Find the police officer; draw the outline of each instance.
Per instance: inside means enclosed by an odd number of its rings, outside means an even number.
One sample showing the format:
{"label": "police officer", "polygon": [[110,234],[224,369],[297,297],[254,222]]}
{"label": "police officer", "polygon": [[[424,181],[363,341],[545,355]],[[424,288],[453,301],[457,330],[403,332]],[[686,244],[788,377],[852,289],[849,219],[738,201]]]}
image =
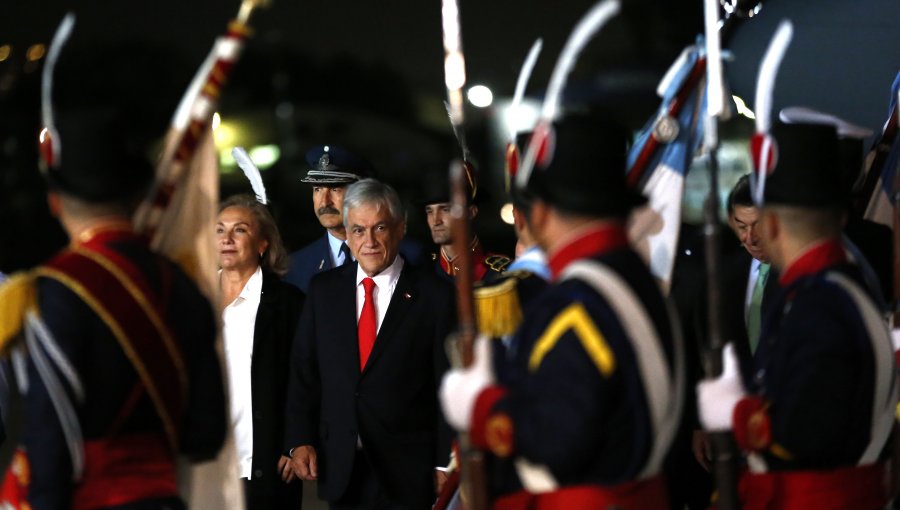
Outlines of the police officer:
{"label": "police officer", "polygon": [[[22,444],[7,480],[27,502],[8,502],[37,510],[67,508],[170,509],[185,508],[178,495],[175,457],[181,453],[196,461],[214,458],[225,440],[226,422],[222,374],[214,346],[216,331],[211,306],[188,277],[174,263],[154,253],[131,229],[130,217],[154,177],[149,152],[166,127],[177,96],[157,90],[164,60],[144,59],[122,48],[64,48],[54,75],[51,122],[40,137],[47,167],[48,203],[70,237],[70,245],[35,270],[12,276],[0,292],[4,304],[0,340],[5,345],[23,331],[29,353]],[[118,74],[110,76],[109,65],[116,65]]]}
{"label": "police officer", "polygon": [[495,384],[485,340],[479,338],[474,366],[452,371],[442,383],[441,398],[447,421],[460,430],[468,430],[472,443],[507,461],[504,474],[492,473],[493,508],[532,508],[635,509],[668,507],[664,483],[658,474],[679,420],[683,379],[681,356],[665,302],[647,267],[629,246],[624,226],[628,212],[646,200],[624,185],[627,132],[603,118],[572,115],[553,124],[555,144],[538,163],[526,185],[535,196],[528,221],[537,242],[548,254],[553,283],[529,305],[522,324],[513,340],[521,354],[515,358],[513,373],[503,384]]}
{"label": "police officer", "polygon": [[[431,257],[436,273],[452,280],[459,270],[457,256],[453,242],[453,234],[451,226],[450,203],[450,187],[446,172],[432,171],[426,177],[423,188],[423,196],[419,201],[423,207],[432,238],[438,249]],[[493,278],[503,271],[510,262],[509,256],[486,252],[476,234],[469,245],[475,281],[479,281]],[[473,166],[468,162],[464,165],[467,181],[467,191],[469,220],[474,220],[478,213],[478,204],[483,194],[479,194],[477,176]]]}
{"label": "police officer", "polygon": [[867,289],[858,266],[850,264],[841,237],[844,197],[837,134],[833,125],[775,124],[771,134],[778,156],[766,182],[760,220],[763,247],[780,273],[780,290],[764,320],[755,370],[742,381],[732,348],[725,348],[723,376],[697,385],[701,421],[707,430],[732,430],[739,446],[748,454],[749,472],[742,478],[740,494],[746,509],[776,508],[865,509],[883,508],[887,500],[883,486],[885,450],[893,423],[896,402],[895,365],[889,334],[872,294]]}
{"label": "police officer", "polygon": [[344,191],[349,184],[372,175],[372,167],[365,159],[342,147],[334,145],[322,145],[310,149],[305,156],[310,168],[302,181],[311,185],[314,211],[320,223],[326,230],[326,235],[291,254],[289,268],[284,280],[307,292],[310,280],[315,274],[344,264],[353,260],[346,242],[346,232],[343,224],[342,211]]}

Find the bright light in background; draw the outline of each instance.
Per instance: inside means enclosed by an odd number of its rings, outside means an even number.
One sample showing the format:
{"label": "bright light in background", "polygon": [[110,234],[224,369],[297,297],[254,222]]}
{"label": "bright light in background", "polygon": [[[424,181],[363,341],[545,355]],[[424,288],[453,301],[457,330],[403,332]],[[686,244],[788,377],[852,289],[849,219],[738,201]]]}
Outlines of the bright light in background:
{"label": "bright light in background", "polygon": [[226,121],[220,121],[218,127],[214,129],[214,133],[215,144],[219,147],[231,147],[236,144],[234,143],[237,138],[237,127],[231,123]]}
{"label": "bright light in background", "polygon": [[493,103],[493,95],[490,89],[483,85],[476,85],[468,89],[467,97],[471,104],[482,109],[489,106]]}
{"label": "bright light in background", "polygon": [[749,109],[743,99],[733,94],[732,98],[735,104],[738,114],[742,115],[749,119],[754,120],[756,117],[753,111]]}
{"label": "bright light in background", "polygon": [[500,216],[502,221],[507,224],[512,225],[514,224],[513,205],[512,203],[506,203],[501,207],[500,212]]}
{"label": "bright light in background", "polygon": [[26,55],[27,60],[33,62],[39,60],[44,56],[46,48],[43,44],[34,44],[27,50]]}
{"label": "bright light in background", "polygon": [[516,109],[512,109],[508,102],[502,109],[502,115],[503,123],[507,132],[514,131],[518,133],[531,131],[537,122],[540,112],[540,102],[534,100],[524,99]]}
{"label": "bright light in background", "polygon": [[[256,166],[261,170],[266,170],[276,163],[280,157],[280,149],[277,145],[271,144],[248,148],[248,154]],[[233,173],[238,169],[237,164],[232,154],[232,146],[227,146],[219,149],[220,172],[223,174],[229,174]]]}
{"label": "bright light in background", "polygon": [[257,146],[249,149],[248,153],[252,160],[257,166],[261,170],[267,169],[277,162],[280,157],[280,149],[277,145],[272,144],[268,145]]}
{"label": "bright light in background", "polygon": [[7,44],[5,45],[0,46],[0,62],[5,61],[9,56],[11,52],[11,46]]}
{"label": "bright light in background", "polygon": [[221,117],[219,113],[215,112],[212,118],[211,125],[212,129],[215,130],[220,126],[221,122]]}

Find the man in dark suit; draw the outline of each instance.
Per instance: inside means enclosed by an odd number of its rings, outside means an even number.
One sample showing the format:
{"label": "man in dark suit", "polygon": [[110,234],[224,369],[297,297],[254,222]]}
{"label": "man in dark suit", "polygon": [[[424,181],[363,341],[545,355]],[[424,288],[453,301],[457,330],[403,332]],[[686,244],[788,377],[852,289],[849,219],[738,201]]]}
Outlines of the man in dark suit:
{"label": "man in dark suit", "polygon": [[285,281],[299,288],[306,293],[311,279],[315,274],[351,262],[351,258],[341,212],[345,190],[348,185],[372,174],[371,166],[364,159],[341,147],[332,145],[326,145],[311,148],[306,155],[307,162],[311,167],[301,182],[312,184],[312,197],[315,214],[326,231],[326,235],[291,254],[288,272],[284,277]]}
{"label": "man in dark suit", "polygon": [[771,301],[778,288],[778,279],[777,270],[772,269],[769,258],[760,245],[759,218],[759,210],[752,199],[748,174],[741,177],[730,192],[727,203],[728,223],[738,238],[744,250],[739,250],[726,257],[723,263],[723,276],[721,312],[724,338],[735,342],[736,348],[743,360],[751,360],[756,351],[762,320],[766,307]]}
{"label": "man in dark suit", "polygon": [[304,480],[319,480],[319,496],[329,502],[332,509],[430,508],[435,496],[436,467],[447,464],[449,457],[449,430],[444,424],[437,403],[437,388],[448,365],[443,342],[453,326],[453,288],[428,269],[416,270],[397,254],[405,226],[401,203],[394,189],[370,178],[349,186],[344,197],[344,221],[355,262],[313,278],[294,344],[288,396],[285,440],[292,473]]}

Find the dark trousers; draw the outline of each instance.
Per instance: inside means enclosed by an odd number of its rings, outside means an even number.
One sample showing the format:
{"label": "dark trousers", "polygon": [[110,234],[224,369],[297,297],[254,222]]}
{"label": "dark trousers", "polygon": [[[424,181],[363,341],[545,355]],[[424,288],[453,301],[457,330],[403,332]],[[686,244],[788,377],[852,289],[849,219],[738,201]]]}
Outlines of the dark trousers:
{"label": "dark trousers", "polygon": [[149,500],[145,500],[128,503],[111,507],[106,507],[105,510],[184,510],[185,506],[179,497],[171,497],[169,498],[161,498]]}
{"label": "dark trousers", "polygon": [[295,480],[288,484],[280,480],[255,478],[253,479],[242,479],[244,487],[246,510],[300,510],[302,506],[302,484],[301,480]]}
{"label": "dark trousers", "polygon": [[390,500],[383,489],[368,458],[362,450],[358,450],[354,459],[354,464],[347,490],[340,500],[328,503],[330,510],[428,510],[429,506],[421,509],[396,503]]}

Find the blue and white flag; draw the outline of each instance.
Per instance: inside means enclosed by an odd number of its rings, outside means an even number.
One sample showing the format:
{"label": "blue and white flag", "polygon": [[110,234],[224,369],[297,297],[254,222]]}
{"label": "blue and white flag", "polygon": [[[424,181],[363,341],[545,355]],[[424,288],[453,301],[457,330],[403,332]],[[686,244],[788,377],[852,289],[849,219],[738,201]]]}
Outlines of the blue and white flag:
{"label": "blue and white flag", "polygon": [[643,128],[628,156],[627,182],[647,196],[648,204],[633,214],[628,227],[629,237],[633,246],[642,255],[664,290],[668,292],[676,252],[681,220],[681,207],[684,190],[684,179],[703,140],[703,122],[706,106],[704,81],[706,61],[702,53],[703,43],[685,49],[660,82],[657,92],[663,99],[656,114]]}
{"label": "blue and white flag", "polygon": [[866,176],[871,172],[878,172],[878,179],[877,184],[872,192],[864,215],[865,219],[886,225],[893,228],[893,210],[896,200],[894,184],[897,173],[900,169],[900,129],[898,129],[898,94],[900,94],[900,73],[898,73],[892,85],[890,106],[888,110],[888,118],[879,140],[869,153],[866,159]]}

